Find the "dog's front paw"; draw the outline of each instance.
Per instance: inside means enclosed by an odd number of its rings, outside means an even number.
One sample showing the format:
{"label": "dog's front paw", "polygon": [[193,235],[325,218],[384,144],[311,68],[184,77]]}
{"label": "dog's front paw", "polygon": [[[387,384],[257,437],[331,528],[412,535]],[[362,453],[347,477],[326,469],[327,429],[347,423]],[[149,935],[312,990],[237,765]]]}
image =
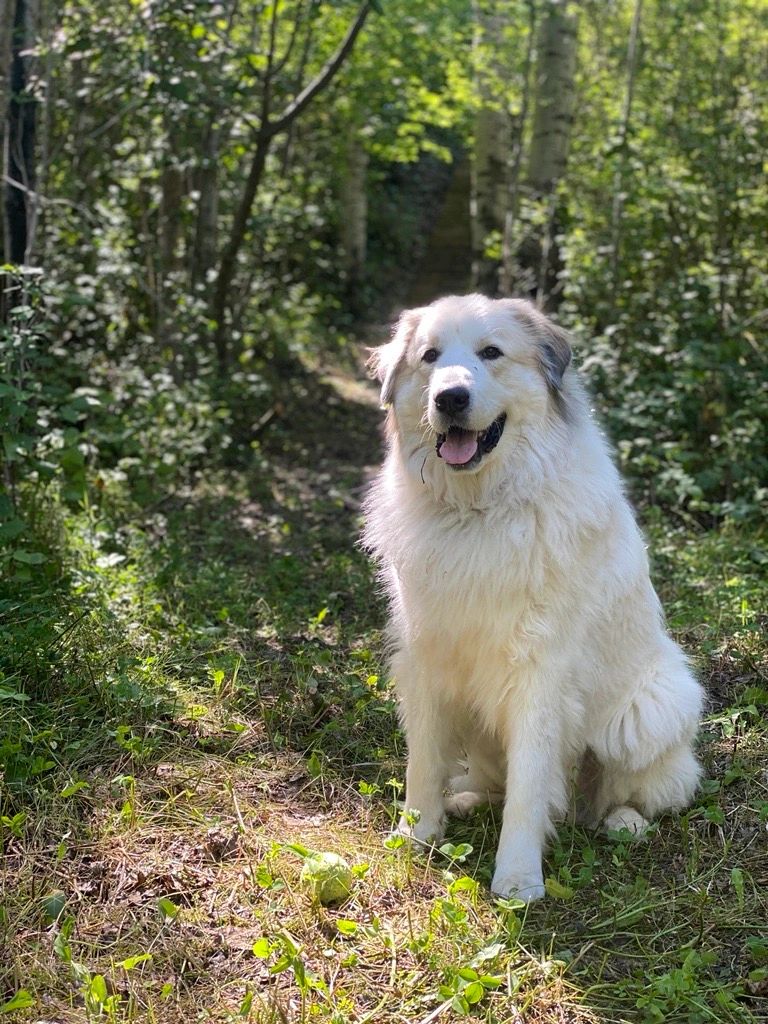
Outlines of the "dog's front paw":
{"label": "dog's front paw", "polygon": [[541,869],[537,871],[508,873],[497,870],[494,875],[491,885],[491,890],[494,895],[504,898],[516,898],[527,904],[545,896],[545,888]]}

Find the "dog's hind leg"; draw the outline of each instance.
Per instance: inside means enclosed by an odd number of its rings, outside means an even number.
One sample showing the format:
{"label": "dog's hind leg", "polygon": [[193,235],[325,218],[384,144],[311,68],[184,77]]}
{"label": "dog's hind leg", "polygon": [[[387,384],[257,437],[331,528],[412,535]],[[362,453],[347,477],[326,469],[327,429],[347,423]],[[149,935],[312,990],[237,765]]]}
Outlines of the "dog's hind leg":
{"label": "dog's hind leg", "polygon": [[701,770],[689,743],[685,742],[673,746],[643,769],[631,770],[618,762],[603,764],[600,786],[595,805],[607,829],[627,828],[636,835],[642,834],[648,823],[645,819],[654,817],[664,811],[679,811],[689,804],[697,788]]}
{"label": "dog's hind leg", "polygon": [[615,808],[606,816],[603,822],[603,827],[606,832],[626,830],[633,838],[641,838],[647,830],[650,824],[648,820],[634,808],[627,805],[622,805]]}
{"label": "dog's hind leg", "polygon": [[597,820],[604,818],[608,829],[627,827],[634,835],[641,835],[647,826],[646,818],[651,818],[666,810],[679,810],[688,805],[696,790],[700,774],[700,767],[693,753],[692,746],[702,702],[702,690],[690,671],[681,650],[666,637],[656,659],[623,704],[613,709],[608,719],[589,739],[600,763],[600,776],[594,803]]}
{"label": "dog's hind leg", "polygon": [[[690,745],[697,730],[702,701],[702,689],[693,676],[681,651],[672,641],[665,637],[644,671],[625,687],[625,697],[615,705],[606,707],[603,716],[597,708],[598,721],[588,738],[589,745],[603,766],[615,761],[634,773],[649,768],[669,750],[680,745]],[[632,675],[632,668],[626,668],[627,673]]]}

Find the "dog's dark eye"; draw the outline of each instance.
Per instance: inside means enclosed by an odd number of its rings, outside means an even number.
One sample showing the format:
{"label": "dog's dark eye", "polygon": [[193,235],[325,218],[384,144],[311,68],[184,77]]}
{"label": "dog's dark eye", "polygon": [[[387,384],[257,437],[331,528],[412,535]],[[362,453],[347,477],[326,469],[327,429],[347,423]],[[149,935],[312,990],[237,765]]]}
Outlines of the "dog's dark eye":
{"label": "dog's dark eye", "polygon": [[425,351],[422,356],[422,361],[428,363],[434,363],[437,359],[439,355],[438,350],[434,348],[430,348]]}
{"label": "dog's dark eye", "polygon": [[490,345],[482,349],[479,354],[482,359],[487,360],[495,360],[501,357],[503,353],[496,346]]}

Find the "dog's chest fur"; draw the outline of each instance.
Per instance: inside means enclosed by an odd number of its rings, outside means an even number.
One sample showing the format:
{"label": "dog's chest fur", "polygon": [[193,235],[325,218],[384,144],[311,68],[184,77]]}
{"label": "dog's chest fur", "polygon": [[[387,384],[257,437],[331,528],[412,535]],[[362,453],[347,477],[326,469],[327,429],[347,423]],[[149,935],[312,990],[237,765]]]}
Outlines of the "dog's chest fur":
{"label": "dog's chest fur", "polygon": [[399,631],[406,630],[412,642],[430,648],[432,658],[442,662],[444,677],[465,681],[479,672],[509,675],[511,667],[534,657],[537,646],[546,641],[550,632],[553,609],[542,606],[544,592],[563,592],[563,586],[552,585],[561,572],[561,560],[552,557],[550,525],[537,507],[523,504],[510,511],[509,507],[460,512],[452,509],[400,509],[390,537],[391,582]]}

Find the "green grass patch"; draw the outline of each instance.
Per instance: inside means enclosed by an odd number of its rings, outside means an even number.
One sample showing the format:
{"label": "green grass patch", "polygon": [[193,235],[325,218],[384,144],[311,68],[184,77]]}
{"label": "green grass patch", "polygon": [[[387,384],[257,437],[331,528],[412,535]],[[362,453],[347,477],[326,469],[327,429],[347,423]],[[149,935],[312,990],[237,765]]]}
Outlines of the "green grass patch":
{"label": "green grass patch", "polygon": [[[364,467],[378,461],[376,400],[352,381],[325,381],[321,418],[313,388],[268,432],[245,467],[207,467],[193,480],[138,504],[124,484],[108,482],[97,503],[76,508],[47,503],[37,526],[44,562],[21,564],[2,594],[3,677],[0,686],[2,892],[0,1014],[10,1020],[421,1022],[457,1020],[548,1022],[750,1022],[768,1015],[768,785],[765,778],[768,681],[766,535],[743,527],[708,532],[647,516],[657,583],[673,630],[690,652],[711,696],[700,742],[708,779],[688,812],[661,820],[643,843],[562,825],[545,863],[549,899],[533,907],[491,898],[488,887],[500,822],[490,808],[450,825],[449,842],[425,860],[387,838],[402,788],[404,747],[382,658],[383,607],[357,540]],[[341,854],[352,871],[349,897],[324,903],[302,872],[310,852]]]}

